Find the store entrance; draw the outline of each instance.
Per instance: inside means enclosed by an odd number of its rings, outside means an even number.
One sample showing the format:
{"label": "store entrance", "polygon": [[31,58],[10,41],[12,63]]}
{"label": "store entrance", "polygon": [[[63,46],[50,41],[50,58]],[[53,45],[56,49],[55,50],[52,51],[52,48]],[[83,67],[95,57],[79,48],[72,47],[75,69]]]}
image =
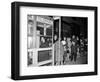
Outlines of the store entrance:
{"label": "store entrance", "polygon": [[54,17],[54,24],[53,37],[54,40],[53,41],[54,49],[53,47],[54,52],[53,56],[54,54],[54,65],[59,65],[63,62],[61,62],[63,58],[61,57],[63,57],[61,51],[62,53],[61,47],[62,49],[61,44],[61,17],[60,16],[58,17]]}

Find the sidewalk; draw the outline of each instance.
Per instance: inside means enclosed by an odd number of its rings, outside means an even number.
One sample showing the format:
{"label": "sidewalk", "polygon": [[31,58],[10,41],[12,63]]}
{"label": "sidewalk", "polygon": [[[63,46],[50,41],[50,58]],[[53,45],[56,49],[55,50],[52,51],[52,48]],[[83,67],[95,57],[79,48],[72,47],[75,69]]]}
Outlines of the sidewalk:
{"label": "sidewalk", "polygon": [[70,61],[66,61],[64,65],[68,65],[79,64],[87,64],[87,55],[83,55],[85,56],[81,56],[77,57],[76,62],[72,61],[68,60]]}

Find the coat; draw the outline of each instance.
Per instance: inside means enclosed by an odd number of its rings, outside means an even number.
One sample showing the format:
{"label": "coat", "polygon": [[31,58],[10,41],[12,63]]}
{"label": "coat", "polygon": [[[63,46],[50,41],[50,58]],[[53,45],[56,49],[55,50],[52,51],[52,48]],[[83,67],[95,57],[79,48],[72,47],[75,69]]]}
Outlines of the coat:
{"label": "coat", "polygon": [[[54,43],[54,59],[56,62],[60,62],[63,61],[63,55],[64,55],[64,48],[61,42],[59,43],[59,41],[57,41]],[[59,45],[60,44],[60,45]]]}
{"label": "coat", "polygon": [[77,53],[77,46],[76,45],[72,45],[71,48],[71,53]]}

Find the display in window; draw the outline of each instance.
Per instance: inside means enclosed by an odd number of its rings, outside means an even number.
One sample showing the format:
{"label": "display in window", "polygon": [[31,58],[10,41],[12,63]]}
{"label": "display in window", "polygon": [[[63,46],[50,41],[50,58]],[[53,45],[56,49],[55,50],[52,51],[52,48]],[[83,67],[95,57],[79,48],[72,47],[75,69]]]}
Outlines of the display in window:
{"label": "display in window", "polygon": [[50,60],[52,56],[52,51],[50,50],[45,50],[43,51],[38,51],[38,62],[47,61],[45,60]]}
{"label": "display in window", "polygon": [[[44,28],[42,28],[38,26],[37,25],[37,29],[40,33],[40,35],[44,35]],[[39,35],[39,34],[38,33],[38,35]]]}
{"label": "display in window", "polygon": [[52,28],[47,28],[46,31],[46,35],[51,36],[52,36]]}
{"label": "display in window", "polygon": [[40,41],[40,48],[45,48],[53,46],[52,45],[52,38],[48,37],[41,36]]}

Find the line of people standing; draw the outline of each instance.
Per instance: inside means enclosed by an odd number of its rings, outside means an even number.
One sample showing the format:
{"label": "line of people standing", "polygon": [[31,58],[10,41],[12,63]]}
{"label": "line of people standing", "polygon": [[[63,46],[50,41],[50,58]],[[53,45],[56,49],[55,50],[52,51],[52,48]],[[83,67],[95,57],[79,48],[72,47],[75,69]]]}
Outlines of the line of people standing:
{"label": "line of people standing", "polygon": [[54,45],[54,57],[55,55],[54,59],[55,65],[61,65],[66,64],[67,61],[72,61],[76,62],[77,58],[78,55],[83,53],[84,55],[84,44],[82,40],[79,40],[79,37],[77,37],[74,35],[71,37],[64,37],[63,40],[60,41],[60,44],[59,42],[57,38],[58,38],[56,34],[54,37],[55,42]]}

